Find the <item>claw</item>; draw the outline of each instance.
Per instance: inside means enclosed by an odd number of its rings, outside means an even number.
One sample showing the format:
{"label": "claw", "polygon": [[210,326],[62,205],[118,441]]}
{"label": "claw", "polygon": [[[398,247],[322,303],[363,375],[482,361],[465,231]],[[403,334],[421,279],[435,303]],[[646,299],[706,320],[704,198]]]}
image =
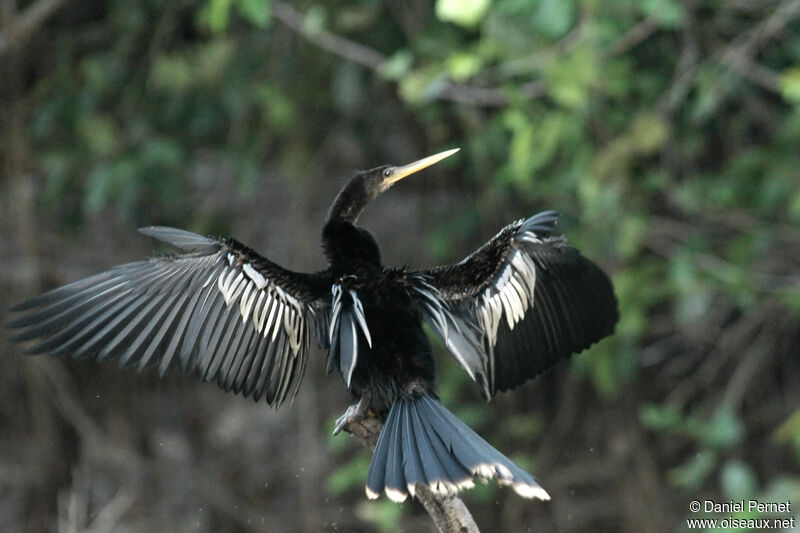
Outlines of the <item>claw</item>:
{"label": "claw", "polygon": [[333,435],[336,435],[341,432],[344,427],[349,424],[354,417],[357,406],[357,403],[348,407],[344,414],[337,419],[335,427],[333,431]]}
{"label": "claw", "polygon": [[369,402],[366,395],[361,397],[358,403],[349,406],[343,415],[338,418],[332,435],[336,435],[339,433],[351,422],[364,417],[368,412],[369,406]]}

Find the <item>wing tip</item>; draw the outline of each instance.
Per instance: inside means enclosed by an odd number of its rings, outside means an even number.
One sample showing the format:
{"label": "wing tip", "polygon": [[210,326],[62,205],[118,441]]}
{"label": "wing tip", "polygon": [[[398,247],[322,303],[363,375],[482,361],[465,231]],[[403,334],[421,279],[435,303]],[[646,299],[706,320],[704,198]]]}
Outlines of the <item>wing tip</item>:
{"label": "wing tip", "polygon": [[520,229],[524,232],[531,231],[538,235],[549,236],[556,224],[562,215],[562,213],[556,210],[547,210],[538,213],[530,217],[523,222]]}
{"label": "wing tip", "polygon": [[[10,313],[18,313],[24,311],[29,310],[37,306],[33,302],[33,300],[27,300],[10,307],[6,310]],[[12,322],[5,322],[3,326],[7,329],[12,329],[16,326],[11,326]]]}
{"label": "wing tip", "polygon": [[159,240],[181,249],[192,252],[199,252],[212,253],[217,251],[221,248],[221,244],[217,240],[194,233],[187,230],[165,226],[154,226],[139,227],[138,232],[149,237]]}

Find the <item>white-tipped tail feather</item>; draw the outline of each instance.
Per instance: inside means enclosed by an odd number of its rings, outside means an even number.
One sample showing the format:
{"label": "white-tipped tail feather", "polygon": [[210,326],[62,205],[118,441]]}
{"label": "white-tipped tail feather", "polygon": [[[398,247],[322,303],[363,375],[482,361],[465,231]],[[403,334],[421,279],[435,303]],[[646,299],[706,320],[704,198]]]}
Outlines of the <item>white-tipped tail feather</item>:
{"label": "white-tipped tail feather", "polygon": [[417,482],[424,485],[437,494],[448,495],[474,487],[474,477],[485,480],[496,479],[499,484],[509,486],[522,497],[549,500],[549,495],[530,475],[490,445],[433,398],[424,396],[416,399],[397,399],[391,409],[380,435],[368,474],[366,492],[368,498],[375,499],[383,492],[393,501],[403,502],[410,493],[413,498]]}

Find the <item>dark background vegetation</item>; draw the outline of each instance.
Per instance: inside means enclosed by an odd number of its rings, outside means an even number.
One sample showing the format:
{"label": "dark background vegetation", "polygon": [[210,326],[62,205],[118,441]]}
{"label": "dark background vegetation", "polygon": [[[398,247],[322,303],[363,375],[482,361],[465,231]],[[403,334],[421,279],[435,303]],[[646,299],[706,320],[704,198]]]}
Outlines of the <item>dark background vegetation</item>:
{"label": "dark background vegetation", "polygon": [[[217,235],[234,235],[284,266],[305,271],[323,268],[318,236],[330,201],[350,170],[409,161],[445,148],[462,146],[459,155],[400,185],[369,207],[361,222],[380,238],[387,264],[423,266],[460,259],[510,221],[553,207],[565,213],[558,229],[613,276],[622,316],[616,335],[519,389],[484,404],[475,386],[438,346],[443,401],[490,441],[534,472],[554,500],[533,503],[489,484],[464,497],[484,531],[684,531],[690,500],[754,498],[800,502],[800,2],[783,0],[421,0],[298,2],[247,0],[0,0],[0,158],[0,321],[10,305],[59,284],[164,250],[135,232],[138,225],[165,224]],[[367,502],[362,488],[370,454],[346,436],[329,437],[333,419],[349,404],[341,382],[323,375],[323,355],[316,352],[294,405],[275,411],[176,374],[166,378],[118,371],[113,365],[24,357],[4,333],[0,339],[0,531],[431,531],[431,522],[418,503]]]}

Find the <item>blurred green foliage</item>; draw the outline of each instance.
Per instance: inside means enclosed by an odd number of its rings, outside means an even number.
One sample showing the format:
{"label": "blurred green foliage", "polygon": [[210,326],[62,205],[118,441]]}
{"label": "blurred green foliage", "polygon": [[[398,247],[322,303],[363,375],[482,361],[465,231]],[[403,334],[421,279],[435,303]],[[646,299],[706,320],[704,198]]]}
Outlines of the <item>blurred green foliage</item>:
{"label": "blurred green foliage", "polygon": [[[368,1],[288,4],[255,0],[210,0],[179,5],[166,0],[116,1],[105,4],[106,31],[115,35],[109,47],[84,46],[66,34],[54,36],[52,69],[35,87],[36,106],[30,121],[30,140],[46,178],[45,207],[57,205],[65,225],[78,227],[86,217],[112,207],[119,217],[144,224],[153,210],[176,218],[162,222],[202,228],[206,221],[192,210],[192,191],[204,188],[192,166],[210,155],[233,175],[240,194],[252,190],[265,163],[278,164],[299,180],[331,117],[348,117],[369,152],[390,153],[392,137],[386,130],[408,115],[426,147],[463,146],[457,186],[481,191],[479,200],[447,225],[429,233],[430,257],[450,261],[466,235],[482,234],[491,223],[555,206],[566,214],[560,225],[573,244],[613,272],[622,315],[615,337],[572,359],[574,371],[590,380],[602,401],[613,402],[641,378],[643,350],[685,330],[734,326],[754,316],[776,325],[782,315],[795,333],[800,314],[796,255],[800,241],[800,32],[793,18],[771,21],[785,4],[771,1],[748,7],[742,2],[681,3],[674,0],[437,0],[432,8]],[[690,496],[717,490],[727,498],[798,492],[799,475],[767,480],[743,451],[744,441],[755,439],[745,405],[724,400],[725,392],[710,370],[702,401],[644,385],[647,402],[637,407],[641,423],[653,437],[678,440],[684,453],[668,467],[668,484]],[[540,414],[516,413],[495,427],[488,427],[488,410],[468,389],[466,377],[447,361],[441,376],[441,396],[471,426],[506,438],[535,440],[544,431]],[[337,34],[383,58],[379,65],[357,64],[315,47],[315,36]],[[791,448],[795,466],[800,465],[800,412],[795,410],[771,428],[770,447]],[[360,452],[331,475],[328,485],[332,493],[360,490],[368,455]],[[363,518],[390,530],[400,508],[390,505],[363,510]],[[688,367],[706,369],[690,338],[664,357],[689,357]],[[287,9],[301,17],[306,39],[286,28]],[[708,357],[724,357],[712,348]]]}

